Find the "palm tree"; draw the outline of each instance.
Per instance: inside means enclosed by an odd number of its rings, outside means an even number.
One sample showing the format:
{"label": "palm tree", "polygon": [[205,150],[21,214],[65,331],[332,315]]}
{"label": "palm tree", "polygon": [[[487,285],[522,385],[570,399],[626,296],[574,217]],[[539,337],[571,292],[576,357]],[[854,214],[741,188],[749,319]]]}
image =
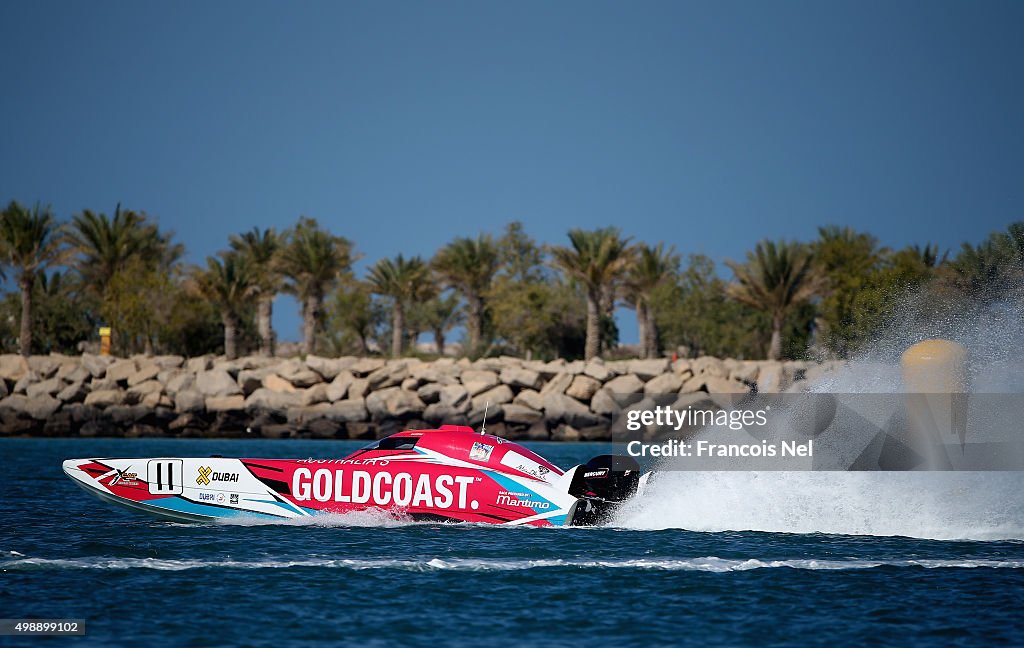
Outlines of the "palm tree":
{"label": "palm tree", "polygon": [[382,259],[369,269],[368,279],[375,293],[389,297],[392,301],[392,356],[397,357],[401,356],[405,329],[405,308],[411,300],[421,298],[430,285],[428,266],[418,256],[406,259],[400,254],[394,259]]}
{"label": "palm tree", "polygon": [[272,326],[272,317],[273,301],[280,287],[281,280],[276,265],[277,254],[281,247],[281,240],[274,228],[261,230],[255,226],[252,230],[230,237],[230,244],[233,250],[243,255],[249,262],[254,274],[255,286],[254,296],[257,300],[257,327],[260,340],[260,354],[266,356],[274,355],[274,332]]}
{"label": "palm tree", "polygon": [[782,342],[782,328],[786,315],[792,308],[809,300],[818,291],[821,282],[813,273],[813,255],[807,247],[799,243],[764,241],[757,243],[754,252],[747,252],[747,263],[726,262],[736,276],[736,282],[727,286],[727,294],[735,300],[767,313],[771,320],[771,335],[768,351],[768,359],[775,360],[781,358]]}
{"label": "palm tree", "polygon": [[568,234],[572,247],[556,247],[551,250],[554,264],[566,274],[583,284],[587,294],[587,308],[585,356],[588,360],[598,355],[600,347],[600,329],[602,301],[611,287],[622,277],[629,266],[632,257],[628,239],[622,237],[618,228],[608,227],[595,230],[572,229]]}
{"label": "palm tree", "polygon": [[439,356],[445,356],[446,340],[448,332],[462,322],[459,310],[459,299],[456,294],[452,293],[445,296],[437,295],[422,304],[420,314],[424,325],[433,335],[436,349]]}
{"label": "palm tree", "polygon": [[673,246],[666,250],[663,242],[653,247],[645,244],[636,245],[636,254],[626,278],[627,293],[635,308],[638,326],[641,358],[655,357],[658,352],[657,346],[658,335],[654,311],[651,304],[652,295],[655,290],[678,273],[680,259]]}
{"label": "palm tree", "polygon": [[131,258],[140,258],[161,267],[169,267],[183,255],[183,245],[171,243],[171,233],[161,233],[155,224],[148,222],[144,214],[129,210],[122,210],[118,203],[113,218],[86,209],[73,217],[68,239],[80,255],[77,266],[86,283],[100,292],[109,284],[115,274],[123,269]]}
{"label": "palm tree", "polygon": [[433,259],[432,265],[447,285],[459,292],[467,301],[467,322],[468,352],[472,354],[479,352],[486,310],[485,300],[500,264],[500,254],[499,247],[490,235],[480,235],[475,239],[462,237],[455,239],[439,251]]}
{"label": "palm tree", "polygon": [[341,273],[349,271],[352,261],[352,243],[346,239],[322,230],[316,220],[308,217],[300,217],[298,223],[285,234],[285,242],[279,252],[278,269],[286,280],[285,290],[295,296],[301,303],[303,322],[303,352],[308,355],[314,352],[315,338],[325,294]]}
{"label": "palm tree", "polygon": [[223,255],[223,259],[208,256],[206,268],[194,268],[192,274],[195,289],[219,309],[224,329],[224,345],[226,359],[231,360],[237,358],[237,331],[241,314],[245,306],[258,288],[257,279],[253,268],[248,259],[238,253],[230,252]]}
{"label": "palm tree", "polygon": [[24,356],[31,354],[32,338],[32,289],[38,274],[51,264],[63,262],[67,254],[64,245],[62,228],[57,224],[50,207],[40,207],[38,202],[31,210],[12,200],[0,218],[0,249],[4,264],[17,269],[17,281],[21,296],[21,314],[19,340],[19,351]]}

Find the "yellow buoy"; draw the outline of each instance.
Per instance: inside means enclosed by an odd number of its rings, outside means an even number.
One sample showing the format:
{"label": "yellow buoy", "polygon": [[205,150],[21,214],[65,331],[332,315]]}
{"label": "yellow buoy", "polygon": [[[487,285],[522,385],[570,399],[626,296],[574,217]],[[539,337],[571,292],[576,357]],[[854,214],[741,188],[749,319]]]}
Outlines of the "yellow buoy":
{"label": "yellow buoy", "polygon": [[967,427],[967,395],[968,391],[967,350],[961,345],[953,341],[941,339],[930,339],[918,343],[908,348],[901,356],[901,364],[910,424],[921,439],[941,444],[951,435],[958,437],[962,448],[965,442]]}

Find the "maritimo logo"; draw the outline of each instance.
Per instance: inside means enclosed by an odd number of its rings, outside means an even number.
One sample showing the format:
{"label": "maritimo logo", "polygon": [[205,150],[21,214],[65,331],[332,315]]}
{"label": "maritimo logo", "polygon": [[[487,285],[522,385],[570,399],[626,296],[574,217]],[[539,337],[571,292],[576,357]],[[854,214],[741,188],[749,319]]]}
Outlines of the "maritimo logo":
{"label": "maritimo logo", "polygon": [[208,467],[199,467],[198,471],[198,475],[196,479],[196,483],[200,485],[210,485],[210,476],[212,472],[212,468]]}

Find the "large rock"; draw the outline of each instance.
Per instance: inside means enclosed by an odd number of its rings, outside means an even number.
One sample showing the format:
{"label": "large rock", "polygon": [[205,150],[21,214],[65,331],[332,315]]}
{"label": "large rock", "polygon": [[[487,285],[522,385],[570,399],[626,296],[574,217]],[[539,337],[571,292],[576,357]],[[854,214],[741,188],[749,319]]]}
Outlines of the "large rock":
{"label": "large rock", "polygon": [[440,393],[444,385],[435,382],[431,382],[424,385],[417,389],[417,394],[427,405],[439,402],[440,398]]}
{"label": "large rock", "polygon": [[457,408],[439,402],[428,405],[423,414],[424,420],[434,424],[464,424],[468,423],[468,419],[466,415],[469,410],[468,405],[464,408]]}
{"label": "large rock", "polygon": [[13,393],[20,393],[25,394],[30,386],[40,381],[40,377],[31,370],[23,375],[15,384],[13,388]]}
{"label": "large rock", "polygon": [[277,391],[266,388],[259,388],[247,397],[245,404],[246,411],[268,411],[285,412],[291,407],[298,406],[300,403],[299,397],[296,392],[289,392]]}
{"label": "large rock", "polygon": [[86,397],[84,403],[87,406],[102,408],[123,404],[127,395],[124,391],[117,389],[106,389],[90,392]]}
{"label": "large rock", "polygon": [[122,383],[126,383],[129,378],[139,370],[135,361],[130,359],[116,361],[107,368],[105,376],[107,380],[116,381]]}
{"label": "large rock", "polygon": [[651,379],[644,386],[644,392],[646,396],[652,396],[673,393],[677,393],[683,385],[683,378],[677,373],[671,372],[662,374]]}
{"label": "large rock", "polygon": [[48,379],[54,376],[60,368],[62,363],[62,357],[48,356],[29,356],[28,361],[30,370],[40,377],[43,380]]}
{"label": "large rock", "polygon": [[502,384],[477,395],[472,398],[474,408],[479,405],[481,407],[488,403],[493,406],[511,402],[514,396],[511,388],[508,385]]}
{"label": "large rock", "polygon": [[15,354],[4,354],[0,356],[0,379],[11,382],[15,382],[21,379],[29,370],[28,362],[23,356]]}
{"label": "large rock", "polygon": [[242,394],[237,395],[214,397],[209,397],[205,399],[205,405],[208,412],[219,412],[240,411],[244,409],[246,405],[246,399]]}
{"label": "large rock", "polygon": [[149,394],[154,392],[163,393],[163,385],[158,381],[152,379],[129,388],[127,393],[137,395],[140,399]]}
{"label": "large rock", "polygon": [[369,415],[364,398],[357,398],[339,401],[331,404],[324,410],[324,417],[337,422],[360,422],[368,420]]}
{"label": "large rock", "polygon": [[386,362],[384,359],[378,358],[361,358],[348,369],[357,377],[365,377],[384,366]]}
{"label": "large rock", "polygon": [[599,359],[593,359],[586,364],[583,371],[584,374],[603,383],[614,377],[615,373]]}
{"label": "large rock", "polygon": [[160,366],[155,363],[150,363],[139,368],[139,370],[128,378],[128,386],[131,387],[156,378],[161,370]]}
{"label": "large rock", "polygon": [[83,381],[76,381],[61,390],[57,395],[58,400],[67,403],[77,403],[83,401],[88,392],[86,389]]}
{"label": "large rock", "polygon": [[369,382],[364,378],[355,378],[352,382],[348,389],[347,396],[348,399],[359,398],[365,397],[369,392]]}
{"label": "large rock", "polygon": [[498,376],[495,372],[487,370],[467,370],[462,372],[460,378],[462,383],[466,388],[470,396],[474,396],[496,386],[499,382]]}
{"label": "large rock", "polygon": [[284,393],[293,393],[297,391],[297,389],[295,385],[275,373],[270,373],[263,377],[262,383],[264,388],[272,391]]}
{"label": "large rock", "polygon": [[311,387],[298,393],[300,396],[300,401],[303,406],[309,406],[328,401],[327,390],[328,392],[328,385],[322,383]]}
{"label": "large rock", "polygon": [[723,361],[717,358],[710,356],[703,356],[690,361],[690,367],[694,375],[704,374],[711,377],[726,378],[729,374],[729,370]]}
{"label": "large rock", "polygon": [[535,390],[527,389],[522,391],[513,399],[513,403],[531,408],[532,409],[539,410],[543,408],[543,399],[541,394]]}
{"label": "large rock", "polygon": [[400,385],[409,375],[405,362],[400,361],[390,363],[369,374],[367,378],[371,391]]}
{"label": "large rock", "polygon": [[590,409],[594,412],[599,415],[611,417],[617,414],[623,408],[615,400],[606,388],[597,391],[592,398],[590,402]]}
{"label": "large rock", "polygon": [[196,374],[205,371],[210,370],[213,366],[214,358],[211,354],[189,359],[186,363],[186,369],[188,373]]}
{"label": "large rock", "polygon": [[49,379],[27,385],[26,391],[26,395],[31,399],[35,398],[42,395],[53,396],[63,389],[64,385],[60,379],[54,377]]}
{"label": "large rock", "polygon": [[24,412],[32,418],[36,420],[45,421],[53,415],[61,405],[60,401],[50,395],[44,393],[33,397],[28,397],[25,403]]}
{"label": "large rock", "polygon": [[[242,391],[238,385],[228,372],[222,369],[212,369],[207,371],[201,372],[196,376],[196,389],[207,398],[214,397],[241,395]],[[110,370],[107,371],[109,376]]]}
{"label": "large rock", "polygon": [[514,387],[533,389],[538,389],[541,384],[541,377],[539,373],[533,370],[515,367],[507,367],[500,372],[499,380],[505,384]]}
{"label": "large rock", "polygon": [[747,393],[751,390],[746,384],[720,377],[711,376],[706,379],[705,384],[707,391],[713,394],[738,394]]}
{"label": "large rock", "polygon": [[335,376],[332,381],[327,387],[326,392],[327,400],[331,402],[339,401],[345,398],[351,386],[355,379],[353,374],[347,370],[341,370]]}
{"label": "large rock", "polygon": [[463,385],[446,385],[440,390],[438,401],[440,404],[450,408],[460,413],[464,413],[470,409],[470,396],[468,391]]}
{"label": "large rock", "polygon": [[563,372],[553,377],[544,385],[540,391],[540,395],[557,394],[564,394],[574,380],[575,375],[567,372]]}
{"label": "large rock", "polygon": [[322,375],[310,369],[303,364],[296,362],[294,363],[287,363],[277,369],[276,373],[282,378],[286,380],[296,388],[303,389],[310,387],[323,381]]}
{"label": "large rock", "polygon": [[314,355],[308,355],[305,360],[306,366],[319,374],[324,380],[329,381],[333,380],[339,373],[355,363],[353,358],[335,358],[337,359],[326,358]]}
{"label": "large rock", "polygon": [[104,377],[107,367],[115,361],[111,356],[102,356],[86,353],[81,356],[81,365],[94,379]]}
{"label": "large rock", "polygon": [[617,396],[622,396],[642,393],[644,389],[644,383],[636,376],[632,374],[624,374],[609,381],[604,385],[604,389]]}
{"label": "large rock", "polygon": [[661,358],[659,359],[633,360],[629,362],[629,372],[636,375],[639,378],[645,381],[667,372],[670,370],[670,362],[668,358]]}
{"label": "large rock", "polygon": [[588,407],[576,400],[564,394],[550,393],[543,396],[543,408],[548,422],[564,421],[576,427],[586,427],[594,425],[600,422],[600,417],[591,412]]}
{"label": "large rock", "polygon": [[582,402],[589,402],[595,393],[601,388],[601,382],[584,374],[580,374],[575,376],[570,386],[566,389],[565,394]]}
{"label": "large rock", "polygon": [[165,382],[165,392],[173,396],[181,391],[195,388],[195,375],[184,372],[182,372],[175,375]]}
{"label": "large rock", "polygon": [[270,370],[263,368],[257,369],[248,369],[240,370],[235,379],[244,395],[248,396],[258,389],[263,386],[263,380]]}
{"label": "large rock", "polygon": [[393,387],[373,392],[366,398],[366,407],[373,419],[380,420],[391,418],[399,418],[422,414],[427,407],[414,392],[406,391],[398,387]]}
{"label": "large rock", "polygon": [[542,420],[543,416],[542,412],[523,405],[519,405],[512,403],[503,404],[504,416],[505,423],[532,425]]}
{"label": "large rock", "polygon": [[178,412],[202,412],[205,408],[205,399],[201,393],[194,389],[190,388],[179,391],[173,397],[175,408]]}

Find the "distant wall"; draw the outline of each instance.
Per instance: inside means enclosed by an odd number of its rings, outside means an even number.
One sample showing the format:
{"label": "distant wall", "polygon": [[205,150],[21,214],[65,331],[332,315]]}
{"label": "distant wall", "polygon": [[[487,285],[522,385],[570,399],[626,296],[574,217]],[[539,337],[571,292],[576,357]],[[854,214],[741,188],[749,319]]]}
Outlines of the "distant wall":
{"label": "distant wall", "polygon": [[835,363],[744,361],[704,357],[693,360],[527,361],[511,357],[430,361],[352,357],[291,359],[247,357],[231,361],[211,356],[186,359],[179,356],[116,358],[85,354],[79,357],[0,355],[0,436],[132,436],[315,438],[376,438],[402,429],[450,424],[481,425],[487,402],[487,431],[507,438],[541,440],[607,440],[613,416],[645,396],[678,394],[681,402],[697,403],[713,394],[796,390],[836,367]]}

